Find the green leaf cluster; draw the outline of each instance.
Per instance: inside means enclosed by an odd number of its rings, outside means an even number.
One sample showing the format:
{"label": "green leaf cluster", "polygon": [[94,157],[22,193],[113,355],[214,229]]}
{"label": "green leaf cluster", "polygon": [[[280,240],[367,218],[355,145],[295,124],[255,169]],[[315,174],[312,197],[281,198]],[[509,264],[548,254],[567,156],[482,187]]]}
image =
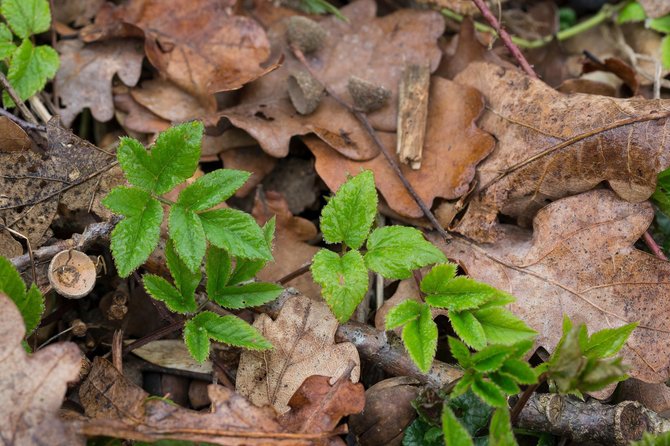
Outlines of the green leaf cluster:
{"label": "green leaf cluster", "polygon": [[[274,218],[262,229],[249,214],[231,208],[215,208],[235,193],[249,179],[249,173],[230,169],[221,169],[208,173],[183,188],[174,203],[162,197],[193,175],[199,163],[203,125],[199,122],[190,122],[175,126],[161,133],[149,151],[138,141],[131,138],[122,138],[117,153],[118,160],[131,187],[115,187],[103,200],[104,206],[125,217],[116,226],[111,235],[111,248],[119,276],[126,277],[143,264],[156,248],[160,238],[160,227],[164,217],[164,204],[168,209],[168,239],[165,249],[166,261],[173,283],[157,275],[148,274],[143,277],[144,287],[153,298],[163,302],[173,312],[189,315],[199,312],[196,291],[202,280],[202,262],[205,257],[207,298],[224,308],[237,309],[261,305],[275,299],[281,292],[281,287],[270,283],[247,283],[272,257],[271,250],[275,227]],[[263,349],[272,347],[253,327],[235,316],[220,316],[210,312],[201,312],[186,322],[184,332],[185,342],[193,357],[203,362],[209,353],[210,339],[246,348]]]}
{"label": "green leaf cluster", "polygon": [[575,327],[566,315],[563,322],[563,334],[549,361],[538,367],[541,371],[545,371],[560,393],[581,395],[582,392],[590,392],[599,390],[613,383],[625,380],[627,367],[622,364],[622,359],[615,356],[621,349],[634,329],[638,324],[634,323],[621,326],[617,328],[600,330],[589,336],[586,326],[582,324]]}
{"label": "green leaf cluster", "polygon": [[0,255],[0,292],[8,296],[16,305],[23,318],[26,329],[26,336],[30,335],[38,326],[45,308],[44,299],[39,289],[34,283],[27,290],[25,284],[20,275],[9,260]]}
{"label": "green leaf cluster", "polygon": [[641,4],[637,1],[631,1],[622,8],[618,13],[617,22],[620,24],[625,23],[644,22],[646,28],[656,31],[664,35],[661,44],[661,61],[664,68],[670,69],[670,14],[656,18],[647,18],[645,11]]}
{"label": "green leaf cluster", "polygon": [[437,344],[437,327],[431,316],[431,308],[449,309],[448,316],[454,330],[464,343],[476,350],[483,350],[488,344],[511,345],[534,337],[536,333],[522,321],[503,307],[514,301],[512,296],[488,285],[464,276],[456,276],[457,265],[450,263],[435,265],[431,270],[420,282],[420,289],[425,295],[425,304],[408,299],[389,311],[386,318],[387,331],[402,326],[402,338],[410,356],[421,370],[427,372],[434,358]]}
{"label": "green leaf cluster", "polygon": [[[313,278],[322,288],[322,295],[334,314],[341,323],[346,322],[360,303],[368,289],[368,269],[391,279],[402,279],[410,277],[414,269],[446,260],[444,254],[424,238],[420,231],[414,228],[398,226],[381,227],[371,231],[377,208],[378,199],[372,171],[363,171],[343,184],[323,209],[320,222],[324,240],[330,244],[339,244],[343,246],[342,255],[326,249],[319,250],[313,259],[311,269]],[[361,249],[365,242],[367,251],[362,254]]]}
{"label": "green leaf cluster", "polygon": [[648,432],[644,432],[642,439],[638,441],[631,442],[629,446],[670,446],[670,432],[667,432],[656,435],[651,434]]}
{"label": "green leaf cluster", "polygon": [[[48,45],[34,45],[31,39],[33,35],[48,31],[51,23],[51,14],[48,0],[3,0],[0,6],[0,11],[8,24],[0,23],[0,57],[7,67],[7,78],[22,100],[26,100],[44,88],[48,79],[54,78],[60,63],[58,53]],[[6,92],[3,92],[3,101],[5,108],[13,107],[14,103]]]}
{"label": "green leaf cluster", "polygon": [[[472,446],[476,444],[487,444],[491,446],[518,446],[512,430],[509,411],[506,406],[492,411],[489,406],[480,402],[478,398],[474,397],[470,391],[456,399],[452,399],[443,405],[442,420],[442,427],[445,445]],[[475,436],[488,425],[488,436]]]}

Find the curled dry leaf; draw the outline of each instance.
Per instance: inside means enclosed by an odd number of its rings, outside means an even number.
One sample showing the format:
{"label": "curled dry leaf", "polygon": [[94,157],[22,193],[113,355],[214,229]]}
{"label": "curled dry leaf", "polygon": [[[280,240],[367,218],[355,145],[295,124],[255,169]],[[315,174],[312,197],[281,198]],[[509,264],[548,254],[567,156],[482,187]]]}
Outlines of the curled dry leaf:
{"label": "curled dry leaf", "polygon": [[[414,170],[403,164],[399,165],[406,177],[426,204],[430,206],[436,197],[455,199],[466,193],[475,174],[475,167],[493,150],[494,142],[492,137],[477,127],[476,121],[484,108],[482,97],[474,88],[459,85],[451,81],[434,76],[431,81],[427,126],[424,145],[421,170]],[[423,213],[394,172],[382,153],[369,161],[359,162],[345,158],[314,137],[308,137],[304,140],[316,157],[316,170],[332,191],[346,181],[348,175],[355,175],[363,169],[371,169],[375,174],[376,185],[391,208],[403,216],[416,218],[421,217]],[[380,132],[379,136],[388,148],[395,147],[395,135]]]}
{"label": "curled dry leaf", "polygon": [[83,357],[75,343],[59,343],[48,346],[29,356],[22,345],[25,329],[22,317],[12,300],[0,292],[0,373],[0,437],[5,445],[32,445],[43,444],[69,446],[85,445],[84,439],[75,433],[70,426],[59,419],[57,413],[60,408],[67,389],[67,383],[77,381]]}
{"label": "curled dry leaf", "polygon": [[670,139],[667,135],[670,112],[670,100],[620,99],[588,95],[565,95],[557,92],[540,81],[531,79],[520,72],[485,63],[474,63],[456,77],[455,81],[482,91],[487,101],[487,108],[480,122],[481,128],[495,136],[498,142],[496,149],[479,167],[479,184],[476,198],[471,203],[463,220],[456,229],[463,234],[480,241],[496,240],[496,217],[498,212],[528,220],[543,206],[553,200],[589,190],[604,181],[624,200],[636,203],[647,199],[655,189],[657,174],[670,165]]}
{"label": "curled dry leaf", "polygon": [[[320,22],[327,34],[322,48],[309,57],[310,66],[320,80],[341,97],[352,102],[347,92],[348,79],[353,75],[390,89],[391,95],[388,105],[369,115],[370,121],[378,130],[395,131],[396,125],[398,83],[405,64],[425,64],[435,69],[441,59],[437,41],[444,29],[444,21],[437,12],[405,9],[377,19],[375,2],[371,0],[357,0],[340,10],[349,19],[348,23],[333,16]],[[292,136],[314,133],[345,156],[359,160],[369,159],[379,154],[373,142],[355,117],[329,97],[323,98],[316,111],[308,116],[298,115],[288,99],[287,78],[293,73],[305,69],[292,54],[285,41],[286,21],[276,22],[268,32],[273,45],[273,52],[283,52],[286,58],[282,67],[248,86],[238,106],[223,111],[221,115],[256,138],[267,153],[275,157],[285,157],[288,153],[288,143]]]}
{"label": "curled dry leaf", "polygon": [[139,36],[145,38],[144,48],[148,59],[165,77],[195,96],[203,98],[214,92],[236,89],[266,73],[269,69],[261,66],[270,54],[267,36],[261,26],[253,20],[242,16],[231,15],[228,10],[235,2],[212,0],[183,1],[175,0],[132,0],[120,6],[106,3],[98,14],[94,24],[81,31],[81,39],[88,42],[115,37]]}
{"label": "curled dry leaf", "polygon": [[510,308],[539,333],[537,343],[552,352],[561,336],[563,315],[568,315],[576,324],[586,323],[590,332],[638,321],[640,325],[635,329],[621,352],[625,362],[631,366],[630,375],[646,382],[664,382],[670,375],[670,345],[667,341],[670,330],[670,307],[661,304],[670,291],[670,264],[632,247],[653,220],[654,213],[650,203],[628,203],[610,191],[599,189],[559,200],[540,210],[535,217],[533,233],[511,226],[502,227],[503,238],[495,244],[479,245],[458,237],[446,245],[436,237],[431,237],[450,259],[458,261],[472,277],[508,292],[518,299]]}
{"label": "curled dry leaf", "polygon": [[201,363],[195,360],[188,351],[184,342],[180,339],[162,339],[150,342],[143,346],[133,349],[132,353],[146,361],[165,368],[189,371],[197,373],[207,374],[212,373],[212,362],[208,360]]}
{"label": "curled dry leaf", "polygon": [[103,122],[111,120],[114,116],[114,107],[112,93],[112,79],[116,74],[126,86],[134,86],[140,78],[143,56],[141,42],[137,39],[117,39],[104,42],[85,44],[78,40],[63,40],[58,43],[57,48],[61,58],[61,66],[55,77],[55,86],[62,108],[58,111],[65,126],[71,125],[77,115],[85,108],[90,108],[92,114],[95,119]]}
{"label": "curled dry leaf", "polygon": [[360,360],[355,346],[348,342],[335,344],[334,337],[338,327],[338,322],[324,303],[311,300],[304,296],[298,295],[287,300],[275,321],[263,313],[253,324],[273,345],[274,349],[264,352],[244,351],[241,356],[237,374],[236,389],[256,405],[272,405],[280,414],[289,410],[288,402],[305,379],[313,375],[330,376],[332,384],[348,369],[350,361],[355,364],[350,376],[353,382],[357,382],[360,375]]}
{"label": "curled dry leaf", "polygon": [[[262,225],[274,215],[276,216],[276,231],[273,250],[274,260],[266,265],[257,275],[260,280],[273,282],[309,263],[319,249],[317,246],[309,245],[307,241],[315,239],[318,232],[316,226],[308,220],[301,217],[294,216],[290,211],[286,200],[279,192],[267,191],[263,197],[257,196],[252,213],[258,223]],[[313,280],[310,271],[284,284],[295,288],[306,296],[315,299],[321,296],[321,288]]]}
{"label": "curled dry leaf", "polygon": [[[304,433],[316,433],[333,431],[343,417],[361,412],[365,405],[365,389],[361,383],[352,383],[347,376],[342,377],[332,384],[330,377],[314,375],[307,378],[298,389],[288,402],[290,410],[279,418],[281,424],[290,431]],[[333,446],[346,444],[338,436],[325,441],[319,444]]]}
{"label": "curled dry leaf", "polygon": [[216,385],[209,385],[208,391],[212,406],[211,412],[198,412],[182,408],[164,399],[149,399],[149,394],[131,382],[114,368],[111,363],[96,356],[90,374],[80,388],[79,395],[86,414],[91,419],[79,425],[79,431],[88,436],[103,436],[148,442],[167,439],[209,443],[226,446],[247,445],[312,445],[304,436],[289,433],[277,422],[275,412],[269,407],[258,408],[232,390]]}

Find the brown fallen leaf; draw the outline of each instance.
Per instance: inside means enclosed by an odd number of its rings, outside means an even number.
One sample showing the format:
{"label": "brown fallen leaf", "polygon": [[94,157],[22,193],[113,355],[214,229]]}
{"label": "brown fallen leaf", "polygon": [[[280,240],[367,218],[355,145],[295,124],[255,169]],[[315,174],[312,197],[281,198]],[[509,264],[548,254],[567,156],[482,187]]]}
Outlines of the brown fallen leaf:
{"label": "brown fallen leaf", "polygon": [[22,128],[7,117],[1,116],[0,119],[0,152],[18,152],[26,150],[30,148],[32,144],[32,142],[30,138]]}
{"label": "brown fallen leaf", "polygon": [[80,34],[83,41],[89,42],[116,37],[138,36],[145,38],[144,48],[148,59],[165,77],[190,93],[200,98],[206,98],[212,93],[240,88],[244,84],[265,74],[269,70],[261,65],[270,56],[268,39],[261,26],[253,20],[246,17],[231,15],[228,9],[235,3],[231,1],[203,0],[185,2],[177,0],[132,0],[117,7],[107,2],[97,15],[94,24],[83,29]]}
{"label": "brown fallen leaf", "polygon": [[141,86],[130,90],[130,94],[137,102],[165,120],[177,123],[195,119],[201,119],[207,115],[213,113],[216,109],[216,100],[213,95],[207,98],[202,98],[202,102],[195,97],[168,80],[160,79],[153,79],[142,82]]}
{"label": "brown fallen leaf", "polygon": [[[375,2],[371,0],[358,0],[340,9],[349,20],[348,24],[334,16],[320,21],[327,34],[322,48],[308,58],[310,65],[319,78],[341,97],[351,101],[346,86],[351,75],[385,87],[392,93],[386,106],[368,116],[371,122],[378,130],[395,131],[396,125],[398,83],[404,66],[411,63],[429,65],[433,71],[439,62],[440,56],[437,40],[444,30],[444,21],[437,12],[404,9],[377,19]],[[287,21],[279,21],[268,32],[274,51],[286,55],[283,67],[247,86],[239,104],[220,113],[234,125],[245,130],[254,137],[268,154],[275,157],[285,157],[288,153],[288,143],[292,136],[313,133],[347,157],[359,160],[369,159],[377,155],[378,151],[360,123],[346,110],[330,97],[324,97],[315,112],[308,116],[298,115],[288,99],[287,79],[291,73],[305,69],[287,47],[285,35]]]}
{"label": "brown fallen leaf", "polygon": [[[361,412],[365,405],[365,389],[361,383],[352,383],[347,376],[350,373],[346,374],[331,385],[329,376],[311,376],[306,379],[291,398],[288,403],[291,410],[280,416],[279,421],[286,428],[293,432],[308,433],[330,432],[335,429],[343,417]],[[347,444],[340,438],[334,437],[317,444],[334,446]]]}
{"label": "brown fallen leaf", "polygon": [[43,444],[69,446],[85,445],[84,439],[73,431],[70,426],[59,419],[58,414],[69,382],[77,381],[83,357],[75,343],[59,343],[48,346],[28,356],[22,344],[25,329],[22,317],[12,300],[0,292],[0,402],[0,434],[3,444],[12,445],[38,445]]}
{"label": "brown fallen leaf", "polygon": [[116,370],[111,363],[100,357],[95,357],[91,371],[79,391],[81,403],[90,420],[78,424],[79,430],[87,436],[103,436],[149,442],[167,439],[209,443],[228,446],[243,445],[311,445],[311,438],[319,438],[319,435],[295,434],[288,432],[277,422],[275,412],[269,407],[256,407],[238,394],[226,388],[215,385],[208,386],[209,397],[212,402],[212,412],[198,412],[182,408],[163,399],[149,398],[149,394],[131,382]]}
{"label": "brown fallen leaf", "polygon": [[456,230],[476,240],[491,241],[496,239],[496,215],[500,213],[528,220],[543,206],[553,200],[589,190],[604,181],[623,199],[633,202],[644,201],[654,192],[658,173],[670,165],[670,138],[666,137],[670,104],[668,100],[620,99],[587,95],[562,95],[539,81],[530,79],[520,72],[485,63],[474,63],[456,77],[455,81],[482,91],[487,101],[487,109],[479,122],[480,128],[494,135],[497,140],[496,150],[478,167],[479,183],[476,196]]}
{"label": "brown fallen leaf", "polygon": [[90,108],[92,114],[95,119],[103,122],[111,120],[114,116],[114,107],[112,93],[112,79],[116,74],[126,86],[134,86],[140,78],[143,56],[141,42],[137,39],[117,39],[104,42],[85,44],[78,40],[63,40],[58,43],[57,48],[61,58],[61,65],[55,77],[55,88],[62,107],[58,112],[65,126],[71,125],[77,115],[85,108]]}
{"label": "brown fallen leaf", "polygon": [[[434,76],[431,82],[427,127],[421,169],[414,170],[399,162],[400,167],[406,177],[426,204],[430,207],[436,197],[455,199],[466,193],[475,174],[475,168],[494,148],[494,139],[476,126],[476,121],[484,107],[481,95],[474,89]],[[364,169],[371,169],[375,174],[376,185],[392,209],[402,215],[415,218],[423,216],[423,213],[394,172],[382,153],[369,161],[359,162],[345,158],[314,137],[308,137],[303,139],[316,157],[316,170],[331,190],[337,190],[346,180],[348,175],[354,175]],[[395,147],[395,135],[380,132],[379,136],[387,147]]]}
{"label": "brown fallen leaf", "polygon": [[625,362],[631,366],[630,376],[648,382],[664,382],[670,375],[670,345],[667,341],[670,330],[670,307],[661,304],[670,291],[670,264],[632,247],[655,217],[650,203],[628,203],[609,190],[599,189],[556,201],[540,210],[533,221],[534,233],[511,226],[500,227],[503,237],[495,244],[479,245],[459,237],[446,245],[436,237],[431,237],[450,259],[459,262],[472,277],[508,292],[518,299],[509,308],[539,333],[537,344],[552,352],[561,335],[563,314],[567,314],[576,324],[586,323],[590,332],[638,321],[640,325],[635,329],[621,353]]}
{"label": "brown fallen leaf", "polygon": [[170,121],[163,119],[138,103],[130,94],[126,87],[120,88],[114,87],[114,105],[116,108],[115,113],[117,120],[122,127],[131,135],[136,132],[147,134],[156,134],[170,128]]}
{"label": "brown fallen leaf", "polygon": [[274,349],[264,352],[244,351],[241,356],[236,379],[236,390],[258,406],[271,405],[281,414],[289,410],[288,402],[305,379],[313,375],[320,375],[330,377],[333,384],[348,367],[351,361],[355,364],[350,377],[353,382],[357,382],[360,375],[360,360],[355,346],[350,343],[335,344],[334,338],[338,323],[325,303],[314,301],[300,294],[287,300],[275,321],[263,313],[253,324],[273,345]]}
{"label": "brown fallen leaf", "polygon": [[253,173],[247,182],[236,192],[235,196],[240,197],[244,197],[254,190],[273,169],[276,165],[277,159],[268,155],[256,145],[255,146],[236,148],[222,151],[219,155],[223,162],[225,168],[243,170]]}
{"label": "brown fallen leaf", "polygon": [[[274,215],[276,216],[276,231],[273,250],[274,260],[266,265],[257,275],[260,280],[274,282],[308,264],[319,249],[317,246],[309,245],[307,241],[315,239],[318,232],[316,226],[308,220],[301,217],[294,216],[290,211],[286,199],[279,193],[272,191],[266,191],[264,197],[257,196],[252,213],[258,223],[262,225]],[[303,294],[313,299],[318,299],[321,295],[321,288],[313,280],[310,271],[286,283],[285,285],[296,288]]]}
{"label": "brown fallen leaf", "polygon": [[74,26],[79,27],[89,24],[104,2],[104,0],[53,0],[52,7],[54,20],[67,24],[73,23]]}

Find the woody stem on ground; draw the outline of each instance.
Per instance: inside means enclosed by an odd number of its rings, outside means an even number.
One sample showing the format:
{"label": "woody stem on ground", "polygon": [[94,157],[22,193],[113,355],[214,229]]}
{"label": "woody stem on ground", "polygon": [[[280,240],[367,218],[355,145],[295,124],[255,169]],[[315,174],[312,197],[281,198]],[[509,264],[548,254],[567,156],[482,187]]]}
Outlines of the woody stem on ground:
{"label": "woody stem on ground", "polygon": [[512,40],[510,36],[504,28],[500,24],[487,5],[484,0],[472,0],[478,8],[484,17],[496,31],[505,45],[528,76],[537,79],[538,77],[518,47]]}
{"label": "woody stem on ground", "polygon": [[39,125],[38,121],[32,113],[26,106],[20,98],[17,92],[11,85],[9,81],[5,75],[0,71],[0,84],[7,92],[10,97],[26,120],[35,125]]}
{"label": "woody stem on ground", "polygon": [[313,78],[322,85],[326,92],[341,106],[351,113],[362,125],[377,147],[384,156],[394,172],[413,199],[434,228],[446,241],[452,237],[442,227],[430,209],[419,195],[411,184],[403,174],[398,164],[383,143],[367,118],[366,114],[356,109],[333,92],[329,85],[322,81],[312,69],[301,50],[295,47],[291,47],[293,53]]}

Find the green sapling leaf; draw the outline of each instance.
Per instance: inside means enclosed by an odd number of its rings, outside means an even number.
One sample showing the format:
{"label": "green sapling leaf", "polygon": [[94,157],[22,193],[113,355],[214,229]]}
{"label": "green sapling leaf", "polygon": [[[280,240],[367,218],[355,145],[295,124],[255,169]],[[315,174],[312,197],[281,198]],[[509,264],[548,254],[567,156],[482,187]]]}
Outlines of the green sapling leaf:
{"label": "green sapling leaf", "polygon": [[192,357],[201,363],[205,361],[209,355],[210,347],[210,339],[208,334],[204,327],[200,326],[194,319],[186,321],[183,332],[184,340],[188,350]]}
{"label": "green sapling leaf", "polygon": [[0,11],[16,35],[22,39],[26,39],[33,35],[48,31],[51,23],[51,14],[48,0],[3,0],[0,6]]}
{"label": "green sapling leaf", "polygon": [[634,1],[627,4],[618,12],[617,17],[617,23],[620,24],[631,22],[640,22],[646,20],[646,14],[643,7],[636,1]]}
{"label": "green sapling leaf", "polygon": [[454,413],[446,403],[443,407],[442,418],[441,416],[445,445],[450,446],[474,446],[473,440],[467,430],[459,421]]}
{"label": "green sapling leaf", "polygon": [[35,284],[32,284],[26,293],[26,287],[20,275],[9,260],[0,255],[0,293],[6,294],[14,303],[17,307],[23,318],[26,329],[26,336],[30,335],[39,324],[45,308],[43,296]]}
{"label": "green sapling leaf", "polygon": [[391,330],[401,326],[411,321],[419,318],[424,305],[421,303],[411,299],[407,299],[389,310],[386,316],[385,321],[386,330]]}
{"label": "green sapling leaf", "polygon": [[448,342],[451,354],[457,361],[462,368],[467,369],[471,367],[472,363],[471,355],[470,351],[466,345],[462,341],[455,337],[449,336],[448,338]]}
{"label": "green sapling leaf", "polygon": [[[60,63],[58,53],[52,48],[46,45],[34,46],[29,39],[24,39],[20,46],[15,50],[11,58],[7,74],[7,78],[22,100],[26,100],[38,92],[44,89],[47,80],[53,78],[58,70]],[[7,108],[15,106],[13,102],[6,91],[3,94],[3,102]]]}
{"label": "green sapling leaf", "polygon": [[362,300],[368,288],[368,272],[365,266],[363,258],[357,250],[350,251],[341,257],[336,253],[322,248],[315,255],[312,262],[311,270],[314,281],[321,285],[323,297],[340,323],[346,323]]}
{"label": "green sapling leaf", "polygon": [[111,248],[120,277],[126,277],[146,261],[157,245],[160,237],[160,227],[163,217],[163,210],[161,204],[147,192],[138,189],[125,187],[115,187],[101,202],[112,211],[126,217],[116,225],[111,235]]}
{"label": "green sapling leaf", "polygon": [[499,345],[490,345],[482,350],[472,355],[473,368],[477,371],[481,373],[493,372],[498,370],[512,353],[511,349],[507,346]]}
{"label": "green sapling leaf", "polygon": [[178,197],[177,204],[187,209],[194,211],[204,211],[230,198],[247,180],[251,174],[243,171],[228,169],[218,169],[199,178],[193,183],[182,190]]}
{"label": "green sapling leaf", "polygon": [[490,381],[486,380],[480,376],[476,376],[471,387],[472,391],[486,403],[493,407],[498,407],[502,408],[507,406],[507,399],[503,391],[496,385]]}
{"label": "green sapling leaf", "polygon": [[590,358],[605,358],[613,356],[618,353],[625,344],[627,340],[639,323],[634,323],[628,324],[612,329],[604,329],[594,333],[588,340],[587,345],[584,349],[584,354]]}
{"label": "green sapling leaf", "polygon": [[537,374],[527,362],[515,358],[507,359],[500,369],[500,373],[509,377],[520,384],[529,385],[537,382]]}
{"label": "green sapling leaf", "polygon": [[437,346],[438,330],[437,326],[433,320],[429,305],[422,304],[418,318],[410,321],[404,325],[401,336],[409,355],[421,371],[425,373],[430,370],[436,351]]}
{"label": "green sapling leaf", "polygon": [[489,428],[489,446],[518,446],[518,444],[513,433],[511,424],[509,411],[506,406],[502,408],[496,409],[491,419],[491,422]]}
{"label": "green sapling leaf", "polygon": [[272,260],[272,254],[262,230],[250,215],[236,209],[218,209],[199,214],[207,238],[213,245],[227,250],[230,255],[247,259]]}
{"label": "green sapling leaf", "polygon": [[[193,332],[197,331],[206,333],[208,338],[234,346],[255,350],[266,350],[272,348],[272,344],[268,341],[253,327],[238,317],[230,315],[224,316],[220,316],[212,312],[205,311],[200,313],[190,320],[187,324],[191,326],[189,335]],[[199,340],[197,344],[203,344]]]}
{"label": "green sapling leaf", "polygon": [[207,245],[204,227],[198,214],[191,210],[176,204],[171,207],[169,215],[168,224],[170,238],[174,241],[175,249],[188,268],[192,271],[198,270],[206,253]]}
{"label": "green sapling leaf", "polygon": [[207,278],[206,289],[208,296],[214,295],[227,286],[229,280],[231,275],[231,259],[226,250],[211,245],[208,249],[206,261],[206,270]]}
{"label": "green sapling leaf", "polygon": [[13,54],[17,48],[13,41],[13,35],[11,31],[6,24],[0,22],[0,59],[6,60],[10,58]]}
{"label": "green sapling leaf", "polygon": [[178,290],[162,277],[156,275],[148,274],[143,276],[144,287],[148,294],[157,300],[164,302],[169,309],[182,314],[196,312],[197,306],[194,295],[188,296],[182,295]]}
{"label": "green sapling leaf", "polygon": [[[479,308],[497,296],[503,293],[493,287],[464,276],[458,276],[446,282],[436,283],[431,283],[436,281],[431,281],[430,286],[423,286],[422,280],[422,289],[430,289],[431,293],[426,298],[426,302],[432,306],[441,308],[445,308],[451,311],[461,311]],[[425,277],[431,279],[433,276],[429,274]]]}
{"label": "green sapling leaf", "polygon": [[450,311],[448,317],[455,332],[464,343],[475,350],[482,350],[486,345],[486,334],[481,324],[474,316],[471,312],[467,311],[460,312]]}
{"label": "green sapling leaf", "polygon": [[260,306],[277,298],[283,290],[281,286],[271,283],[255,282],[237,286],[230,286],[224,287],[209,295],[209,298],[213,300],[222,307],[232,309],[237,309]]}
{"label": "green sapling leaf", "polygon": [[370,231],[377,209],[377,193],[375,188],[374,177],[372,171],[364,171],[345,182],[322,210],[320,225],[325,242],[333,244],[343,242],[349,247],[355,249],[360,248]]}
{"label": "green sapling leaf", "polygon": [[175,250],[173,241],[169,240],[166,246],[165,252],[167,265],[174,280],[176,287],[180,294],[186,298],[193,298],[195,295],[195,291],[202,277],[200,270],[193,272],[182,260],[177,254]]}
{"label": "green sapling leaf", "polygon": [[509,311],[499,307],[494,307],[473,311],[474,316],[482,326],[488,343],[497,344],[511,345],[523,340],[534,338],[538,334],[524,323],[522,320],[518,318]]}
{"label": "green sapling leaf", "polygon": [[364,257],[366,265],[369,269],[378,273],[387,278],[398,279],[404,279],[410,277],[413,270],[427,265],[446,261],[444,254],[436,247],[425,239],[420,231],[414,228],[399,226],[386,226],[373,231],[367,241],[367,252]]}
{"label": "green sapling leaf", "polygon": [[[255,277],[258,272],[266,265],[267,261],[265,260],[252,260],[237,258],[235,268],[229,280],[229,285],[232,285],[247,281]],[[273,242],[276,225],[276,218],[274,215],[262,228],[265,240],[271,252],[272,250]]]}

